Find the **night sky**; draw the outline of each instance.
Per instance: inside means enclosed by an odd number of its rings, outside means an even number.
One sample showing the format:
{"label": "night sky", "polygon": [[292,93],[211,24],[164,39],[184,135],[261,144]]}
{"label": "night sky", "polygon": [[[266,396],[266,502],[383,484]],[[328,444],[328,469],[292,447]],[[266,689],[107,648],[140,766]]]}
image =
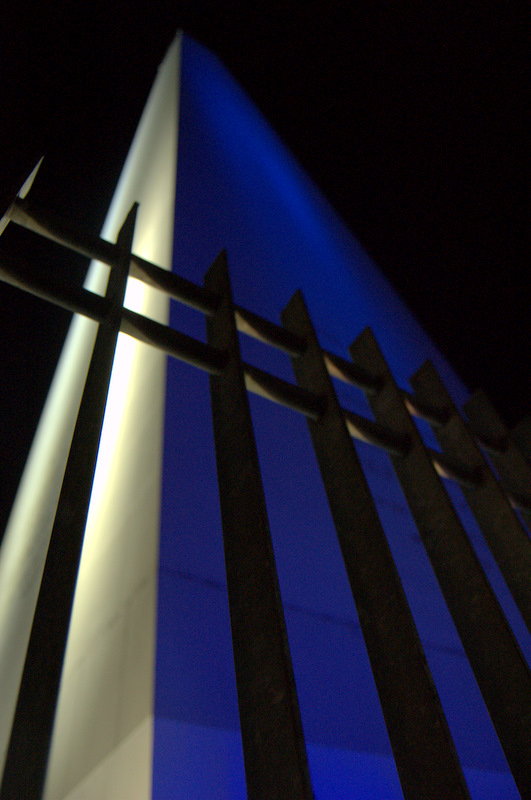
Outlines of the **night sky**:
{"label": "night sky", "polygon": [[[0,195],[42,155],[46,158],[29,197],[95,233],[99,231],[155,72],[178,27],[185,30],[215,52],[240,83],[386,275],[470,388],[484,387],[510,424],[530,412],[528,230],[526,92],[527,42],[523,4],[362,2],[356,3],[236,3],[192,2],[168,4],[112,2],[87,4],[58,1],[51,5],[15,4],[3,10],[0,25]],[[8,286],[0,285],[0,308],[3,342],[0,354],[0,453],[3,469],[0,523],[3,527],[70,318]],[[12,252],[81,282],[86,264],[51,245],[35,244],[35,237],[10,225],[0,240],[0,253]]]}

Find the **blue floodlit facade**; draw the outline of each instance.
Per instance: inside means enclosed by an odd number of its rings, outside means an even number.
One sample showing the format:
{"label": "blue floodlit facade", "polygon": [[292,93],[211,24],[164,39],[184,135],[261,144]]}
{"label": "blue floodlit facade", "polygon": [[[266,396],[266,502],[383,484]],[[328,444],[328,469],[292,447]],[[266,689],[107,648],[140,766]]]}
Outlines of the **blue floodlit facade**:
{"label": "blue floodlit facade", "polygon": [[[186,36],[182,48],[175,235],[173,269],[198,283],[218,252],[226,247],[235,302],[275,321],[297,288],[302,289],[322,347],[346,357],[348,346],[367,324],[372,328],[399,384],[408,387],[408,379],[427,358],[433,360],[458,404],[466,399],[467,391],[374,264],[215,57]],[[192,369],[175,362],[168,363],[166,403],[156,659],[153,800],[172,798],[237,800],[246,796],[232,655],[207,380]],[[253,396],[251,404],[315,798],[335,800],[358,798],[398,798],[402,796],[355,609],[304,418]],[[474,679],[387,456],[366,445],[356,443],[386,531],[473,798],[515,798],[519,797]],[[518,614],[458,489],[447,487],[523,647],[530,653],[529,641]],[[289,358],[241,336],[243,358],[293,382]],[[203,317],[174,305],[171,326],[204,338]],[[343,406],[370,415],[361,391],[336,385]],[[430,442],[428,425],[420,427]]]}

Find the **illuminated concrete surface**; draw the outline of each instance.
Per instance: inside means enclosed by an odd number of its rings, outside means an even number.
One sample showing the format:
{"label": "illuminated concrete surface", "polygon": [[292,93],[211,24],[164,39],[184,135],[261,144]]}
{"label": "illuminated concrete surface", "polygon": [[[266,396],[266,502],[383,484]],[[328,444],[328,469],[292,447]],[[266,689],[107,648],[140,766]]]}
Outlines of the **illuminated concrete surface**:
{"label": "illuminated concrete surface", "polygon": [[[174,270],[199,283],[220,249],[226,247],[235,302],[275,321],[295,290],[302,288],[321,346],[347,358],[348,346],[367,324],[371,326],[400,385],[407,388],[408,379],[427,358],[433,359],[457,403],[465,401],[468,392],[374,265],[233,80],[210,53],[185,36],[182,60]],[[214,457],[205,377],[173,361],[168,364],[158,602],[153,798],[167,800],[182,785],[182,796],[200,799],[245,797],[242,755],[238,745],[238,713],[233,670]],[[313,784],[318,798],[352,797],[354,786],[363,797],[401,797],[400,790],[360,628],[304,419],[253,396],[250,400]],[[388,457],[367,445],[357,444],[474,800],[519,796]],[[531,641],[487,548],[457,490],[448,489],[527,656],[531,655]],[[293,382],[289,359],[241,336],[242,358]],[[204,319],[175,305],[171,325],[199,337],[204,335]],[[365,416],[371,414],[359,389],[336,384],[341,405]],[[434,445],[428,426],[420,423],[429,445]]]}
{"label": "illuminated concrete surface", "polygon": [[[153,661],[163,399],[165,359],[155,351],[121,334],[116,353],[69,638],[45,797],[75,797],[150,797],[153,689]],[[3,579],[0,600],[3,639],[1,653],[9,656],[1,663],[3,679],[3,743],[8,731],[57,496],[95,333],[94,323],[75,317],[67,339],[6,534],[1,563]],[[180,40],[176,40],[169,52],[148,101],[101,235],[113,242],[133,199],[141,202],[133,247],[135,253],[166,268],[171,268],[177,136],[177,94]],[[130,279],[124,305],[160,321],[167,320],[168,304],[164,296]],[[105,287],[109,269],[94,262],[85,286],[101,294]],[[99,790],[88,789],[94,769]],[[117,763],[128,762],[128,769],[117,770]],[[83,780],[84,789],[70,793]],[[28,590],[20,592],[21,582]]]}
{"label": "illuminated concrete surface", "polygon": [[[70,791],[96,767],[98,792],[86,788],[83,796],[148,798],[150,793],[153,687],[153,657],[159,512],[161,443],[165,358],[154,350],[121,334],[118,343],[102,435],[71,626],[45,797],[70,797]],[[177,131],[177,91],[179,44],[177,40],[168,54],[150,96],[119,183],[102,234],[110,240],[135,197],[140,205],[133,252],[168,269],[171,259]],[[130,278],[124,305],[160,321],[166,321],[168,304],[163,295]],[[126,760],[128,770],[116,770]]]}

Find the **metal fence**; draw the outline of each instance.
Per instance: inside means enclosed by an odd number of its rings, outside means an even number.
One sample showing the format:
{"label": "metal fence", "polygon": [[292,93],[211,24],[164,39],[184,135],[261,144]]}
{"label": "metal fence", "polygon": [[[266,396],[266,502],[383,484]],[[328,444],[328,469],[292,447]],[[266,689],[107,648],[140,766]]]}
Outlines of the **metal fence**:
{"label": "metal fence", "polygon": [[[465,798],[470,796],[394,561],[352,439],[358,439],[387,451],[522,798],[531,796],[531,675],[528,667],[443,484],[442,477],[458,482],[525,621],[531,631],[531,540],[516,510],[531,520],[531,468],[486,397],[478,392],[465,406],[467,421],[458,412],[431,362],[422,366],[411,379],[414,393],[398,388],[371,331],[367,329],[351,344],[349,361],[321,348],[301,293],[296,293],[282,313],[282,327],[233,304],[227,259],[222,252],[206,274],[203,288],[137,257],[131,252],[136,208],[131,209],[115,245],[76,230],[17,197],[4,217],[4,225],[10,220],[112,268],[105,298],[80,287],[55,284],[49,278],[29,279],[18,261],[2,257],[1,279],[100,323],[61,491],[29,643],[0,794],[0,798],[36,800],[41,797],[84,532],[116,340],[121,331],[209,373],[233,647],[248,798],[309,798],[313,796],[247,392],[253,392],[305,415],[369,656],[404,798]],[[122,307],[128,274],[205,313],[207,328],[206,344]],[[296,381],[293,385],[241,360],[238,330],[286,353],[291,359]],[[352,384],[365,393],[375,419],[366,418],[339,406],[332,378]],[[436,451],[425,445],[412,416],[427,419],[442,449]]]}

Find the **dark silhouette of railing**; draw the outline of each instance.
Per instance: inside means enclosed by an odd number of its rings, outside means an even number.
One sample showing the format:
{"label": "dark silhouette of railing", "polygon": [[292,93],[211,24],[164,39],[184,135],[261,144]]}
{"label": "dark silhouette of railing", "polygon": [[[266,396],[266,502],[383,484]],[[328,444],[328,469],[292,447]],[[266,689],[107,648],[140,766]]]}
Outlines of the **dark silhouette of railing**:
{"label": "dark silhouette of railing", "polygon": [[[1,800],[38,800],[42,793],[77,574],[116,339],[119,330],[209,373],[233,646],[248,796],[252,800],[313,797],[247,393],[253,392],[305,415],[338,536],[405,799],[469,797],[461,768],[392,555],[352,439],[358,439],[385,450],[390,457],[520,793],[529,798],[531,783],[531,674],[440,477],[458,482],[527,625],[531,631],[531,541],[514,508],[531,518],[531,468],[486,397],[479,392],[467,404],[468,423],[460,415],[431,363],[424,364],[411,379],[414,393],[398,388],[371,331],[367,328],[350,347],[351,362],[320,347],[301,293],[297,292],[282,313],[282,327],[233,304],[226,256],[222,252],[209,270],[202,288],[131,253],[135,213],[133,206],[115,245],[80,231],[17,197],[1,220],[0,232],[9,220],[112,267],[106,297],[42,277],[30,279],[20,260],[1,256],[1,279],[100,323],[57,509],[24,668],[0,794]],[[207,318],[207,344],[122,307],[128,274],[203,312]],[[285,352],[292,359],[296,385],[241,361],[237,330]],[[374,421],[340,407],[331,377],[358,387],[368,398]],[[426,447],[411,416],[427,419],[440,443],[441,453]],[[496,476],[481,450],[487,451],[497,470]]]}

